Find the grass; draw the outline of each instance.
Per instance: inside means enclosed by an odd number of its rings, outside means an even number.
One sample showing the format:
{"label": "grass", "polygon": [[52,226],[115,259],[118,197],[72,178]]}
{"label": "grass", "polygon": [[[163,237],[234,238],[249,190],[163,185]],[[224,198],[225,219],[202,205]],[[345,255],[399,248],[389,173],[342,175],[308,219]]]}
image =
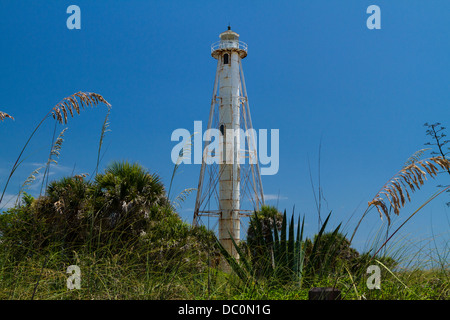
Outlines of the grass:
{"label": "grass", "polygon": [[[268,281],[267,280],[244,282],[234,273],[228,274],[208,265],[195,251],[186,251],[176,255],[169,255],[163,252],[164,265],[155,256],[156,249],[149,246],[139,251],[131,243],[117,251],[117,244],[113,243],[93,249],[86,246],[79,248],[70,254],[55,247],[28,253],[28,258],[17,261],[5,245],[0,247],[0,299],[73,300],[149,300],[169,300],[173,299],[194,300],[308,300],[308,290],[314,287],[334,287],[340,290],[344,300],[449,300],[450,296],[449,266],[447,260],[446,252],[440,252],[432,248],[433,244],[428,241],[420,249],[421,253],[428,256],[428,260],[417,262],[417,254],[409,255],[410,249],[416,248],[419,242],[401,242],[400,246],[395,242],[391,243],[394,248],[386,248],[388,252],[407,267],[389,267],[374,260],[373,264],[380,266],[381,274],[381,289],[368,289],[366,283],[368,275],[364,266],[351,271],[342,266],[343,272],[332,272],[303,283]],[[69,276],[66,272],[68,266],[74,264],[81,268],[81,290],[68,290],[66,283]],[[192,272],[192,261],[202,265],[196,272]],[[434,251],[430,258],[430,249]]]}
{"label": "grass", "polygon": [[[294,283],[261,281],[244,282],[234,273],[227,274],[213,267],[208,267],[207,262],[194,252],[187,252],[176,255],[170,255],[162,250],[164,264],[157,260],[156,249],[149,247],[139,251],[130,246],[117,251],[117,244],[112,244],[93,249],[86,246],[78,249],[70,255],[55,248],[27,253],[29,257],[17,261],[11,254],[7,247],[0,245],[0,300],[13,299],[57,300],[61,299],[90,300],[117,299],[124,300],[157,299],[234,300],[238,299],[251,300],[308,300],[308,290],[314,287],[334,287],[340,289],[343,299],[354,300],[366,299],[371,300],[438,300],[450,298],[449,265],[440,263],[445,259],[445,253],[436,253],[430,268],[425,262],[421,265],[410,265],[406,268],[390,268],[380,265],[381,275],[381,289],[368,290],[366,283],[368,275],[363,267],[353,271],[330,273],[301,284]],[[69,276],[66,272],[68,266],[74,264],[81,268],[81,290],[68,290],[66,282]],[[396,258],[405,261],[416,256],[408,256],[408,250],[402,245]],[[193,273],[192,262],[202,265]],[[429,256],[429,246],[421,249]]]}
{"label": "grass", "polygon": [[134,300],[145,299],[162,299],[233,300],[237,299],[252,300],[307,300],[309,289],[313,287],[335,287],[341,290],[343,299],[356,300],[362,299],[375,300],[434,300],[449,299],[450,293],[448,274],[442,270],[421,270],[401,271],[393,273],[383,269],[381,275],[381,290],[368,290],[363,278],[357,282],[351,276],[335,278],[331,275],[312,284],[301,288],[292,285],[268,286],[261,284],[248,284],[244,286],[232,275],[223,274],[216,270],[212,274],[209,292],[207,272],[195,274],[173,271],[155,271],[147,266],[129,261],[125,264],[118,263],[118,257],[99,258],[81,255],[78,262],[81,272],[81,290],[67,290],[66,283],[68,276],[65,272],[67,266],[61,263],[56,256],[47,257],[36,257],[14,266],[6,264],[2,257],[0,275],[0,299],[33,299],[40,300],[67,299],[87,300],[108,299]]}
{"label": "grass", "polygon": [[[440,252],[434,235],[424,243],[395,237],[403,224],[385,239],[381,230],[374,238],[364,260],[359,265],[344,259],[335,265],[332,258],[338,253],[333,240],[340,239],[339,245],[345,242],[345,237],[337,238],[339,227],[326,237],[325,229],[329,216],[322,222],[320,215],[321,188],[319,183],[318,209],[320,229],[316,239],[303,239],[303,223],[298,222],[295,231],[293,215],[289,224],[285,214],[282,221],[280,235],[274,222],[275,234],[261,241],[257,234],[254,243],[262,245],[264,250],[256,250],[262,259],[254,264],[255,256],[244,256],[245,250],[242,246],[242,259],[232,267],[240,272],[223,272],[216,266],[219,249],[209,240],[207,232],[181,222],[174,209],[192,190],[186,189],[172,201],[167,194],[166,211],[161,211],[169,216],[159,216],[150,222],[145,232],[122,241],[114,229],[103,231],[99,213],[103,212],[115,214],[118,209],[126,207],[127,212],[141,203],[147,214],[153,209],[141,195],[115,206],[113,211],[107,211],[109,203],[101,203],[101,189],[96,190],[94,202],[78,202],[74,212],[86,214],[88,226],[83,234],[84,243],[68,246],[64,239],[32,233],[40,226],[40,221],[29,215],[40,207],[25,193],[29,206],[11,220],[5,219],[0,226],[5,230],[18,223],[17,236],[12,232],[0,235],[0,300],[104,300],[176,299],[197,300],[306,300],[312,287],[333,287],[339,289],[345,300],[450,300],[448,242]],[[390,208],[397,215],[412,192],[420,188],[427,176],[436,177],[439,168],[449,172],[449,162],[444,155],[421,160],[423,149],[411,157],[394,177],[387,182],[369,204],[361,220],[373,206],[390,221]],[[11,177],[22,162],[22,156],[29,142],[43,122],[52,116],[58,124],[67,124],[68,119],[85,108],[103,103],[109,108],[102,128],[94,174],[90,177],[95,184],[102,174],[98,173],[103,141],[109,125],[110,104],[98,94],[79,92],[64,99],[50,110],[34,130],[22,149],[4,187],[0,203]],[[49,204],[43,217],[47,219],[52,209],[71,218],[69,200],[78,199],[76,194],[68,192],[69,197],[52,202],[47,197],[40,200],[43,207]],[[41,189],[45,192],[50,164],[56,165],[61,148],[65,128],[57,139],[53,138]],[[77,265],[81,271],[81,289],[68,290],[67,285],[69,265]],[[367,288],[368,264],[377,265],[381,272],[381,289]],[[261,276],[261,262],[274,261],[270,267],[264,266],[272,273]],[[0,111],[0,120],[13,117]],[[33,183],[35,171],[23,186]],[[75,176],[71,178],[82,181],[86,176]],[[258,225],[255,234],[261,233],[262,225]],[[178,165],[176,165],[170,183],[172,184]],[[427,258],[418,264],[420,254]],[[416,215],[416,210],[404,223]],[[61,222],[56,218],[50,225]],[[318,244],[321,238],[325,249]],[[436,196],[432,196],[419,210]],[[68,189],[57,189],[64,194]],[[122,187],[128,184],[122,180]],[[351,238],[359,226],[360,220]]]}

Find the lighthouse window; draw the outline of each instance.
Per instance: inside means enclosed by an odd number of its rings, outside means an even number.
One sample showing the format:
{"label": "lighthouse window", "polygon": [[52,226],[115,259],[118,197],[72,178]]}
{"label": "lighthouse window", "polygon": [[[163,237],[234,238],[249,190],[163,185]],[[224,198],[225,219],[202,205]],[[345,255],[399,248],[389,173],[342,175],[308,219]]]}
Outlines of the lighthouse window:
{"label": "lighthouse window", "polygon": [[224,54],[224,64],[229,64],[229,55],[228,54]]}
{"label": "lighthouse window", "polygon": [[224,125],[222,125],[224,124],[220,125],[220,131],[223,136],[224,134]]}

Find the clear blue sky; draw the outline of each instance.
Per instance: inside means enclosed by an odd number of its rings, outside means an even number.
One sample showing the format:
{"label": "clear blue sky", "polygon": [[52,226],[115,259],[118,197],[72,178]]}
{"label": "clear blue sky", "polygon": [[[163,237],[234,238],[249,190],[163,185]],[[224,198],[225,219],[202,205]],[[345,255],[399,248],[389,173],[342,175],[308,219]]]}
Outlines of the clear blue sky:
{"label": "clear blue sky", "polygon": [[[264,192],[270,198],[280,198],[266,201],[290,212],[295,204],[297,214],[305,214],[309,235],[317,231],[317,215],[310,181],[309,166],[317,188],[319,146],[321,141],[321,184],[325,198],[322,215],[333,209],[332,227],[354,215],[345,228],[350,234],[368,203],[387,180],[399,170],[410,155],[422,148],[427,140],[423,123],[440,121],[450,129],[450,42],[449,1],[363,1],[118,1],[14,1],[2,0],[0,4],[0,110],[12,114],[16,120],[0,123],[0,188],[4,186],[7,175],[32,129],[49,110],[63,98],[81,90],[102,94],[112,105],[110,132],[106,135],[102,168],[111,161],[125,159],[138,162],[153,172],[157,172],[168,186],[172,173],[171,150],[176,143],[170,141],[171,132],[179,127],[193,131],[194,120],[207,121],[215,71],[215,61],[210,55],[210,46],[229,24],[249,46],[248,56],[243,62],[254,128],[280,130],[280,169],[276,176],[263,176]],[[58,166],[52,167],[53,178],[74,173],[92,173],[95,167],[99,136],[106,108],[87,110],[69,122]],[[424,209],[406,225],[401,234],[419,246],[427,244],[422,240],[438,234],[437,241],[449,242],[449,196],[444,194]],[[10,195],[16,193],[20,185],[36,167],[46,161],[55,122],[47,121],[27,150],[26,159],[6,192]],[[437,190],[437,184],[449,184],[449,176],[442,176],[413,195],[413,202],[402,210],[394,225],[398,225]],[[382,223],[376,210],[372,210],[353,243],[359,249],[365,249]],[[200,165],[181,166],[175,179],[174,192],[197,186]],[[68,30],[66,7],[76,3],[81,9],[81,30]],[[368,30],[366,7],[376,3],[381,9],[381,30]],[[183,218],[191,223],[195,197],[192,193],[179,211]],[[30,192],[38,192],[35,185]]]}

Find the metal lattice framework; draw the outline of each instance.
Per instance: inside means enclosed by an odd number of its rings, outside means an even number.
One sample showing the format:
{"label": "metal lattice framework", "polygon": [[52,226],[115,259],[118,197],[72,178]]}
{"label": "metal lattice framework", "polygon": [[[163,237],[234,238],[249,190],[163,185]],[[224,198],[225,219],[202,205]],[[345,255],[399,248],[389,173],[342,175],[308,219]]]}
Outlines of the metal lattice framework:
{"label": "metal lattice framework", "polygon": [[[239,152],[241,160],[240,167],[240,202],[239,217],[247,217],[260,208],[264,203],[264,197],[257,153],[257,138],[253,129],[250,110],[241,58],[239,58],[239,95],[240,123],[241,127],[246,133],[244,140],[245,144],[240,146]],[[209,218],[215,218],[211,229],[215,230],[221,215],[218,186],[223,170],[218,163],[207,163],[207,158],[212,155],[208,142],[206,142],[202,162],[197,192],[193,222],[194,225],[206,225],[210,226]],[[223,66],[223,60],[219,58],[217,64],[216,74],[212,98],[208,124],[208,129],[214,128],[219,129],[219,108],[221,96],[218,91],[219,85],[219,72]],[[214,44],[216,51],[211,52],[214,58],[223,53],[225,47]],[[239,46],[236,48],[232,46],[227,46],[227,50],[234,50],[245,51],[245,55],[240,52],[240,57],[246,57],[247,46],[243,47]],[[241,229],[247,229],[240,218]],[[207,223],[201,218],[208,217]]]}

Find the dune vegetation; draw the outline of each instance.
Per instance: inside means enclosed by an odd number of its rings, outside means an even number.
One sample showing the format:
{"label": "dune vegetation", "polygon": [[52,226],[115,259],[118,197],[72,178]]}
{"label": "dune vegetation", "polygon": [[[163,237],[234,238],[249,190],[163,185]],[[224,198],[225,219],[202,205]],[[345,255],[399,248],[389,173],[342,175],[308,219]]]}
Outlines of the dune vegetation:
{"label": "dune vegetation", "polygon": [[[448,253],[448,244],[443,252],[436,250],[431,266],[408,264],[407,268],[400,265],[405,256],[385,250],[401,226],[366,252],[359,252],[350,245],[360,223],[351,234],[345,233],[341,225],[331,229],[328,224],[331,212],[323,222],[317,234],[310,238],[305,236],[304,218],[265,205],[251,216],[247,238],[235,244],[240,260],[234,258],[221,246],[214,233],[203,226],[194,227],[181,219],[176,210],[186,194],[181,194],[172,201],[161,178],[136,162],[118,161],[109,164],[102,170],[98,167],[104,137],[108,129],[111,106],[100,94],[78,92],[63,100],[50,110],[38,124],[24,145],[9,173],[2,181],[1,204],[12,177],[22,163],[28,144],[45,121],[54,121],[63,125],[89,107],[106,106],[106,115],[101,131],[94,177],[80,174],[49,181],[49,167],[56,164],[63,145],[65,129],[53,140],[46,164],[33,172],[23,184],[15,205],[0,214],[0,300],[34,299],[45,300],[70,299],[298,299],[308,299],[308,291],[314,287],[332,287],[340,290],[342,299],[363,299],[448,300],[450,296]],[[424,150],[420,150],[409,158],[397,174],[386,182],[368,205],[359,222],[374,208],[389,222],[392,214],[399,215],[402,208],[425,183],[439,173],[450,174],[450,165],[443,126],[439,124],[426,125],[434,152],[429,158],[423,158]],[[369,289],[368,283],[370,275],[367,271],[370,264],[380,267],[382,283],[379,289]],[[39,173],[42,185],[42,194],[35,197],[26,192],[25,186],[35,183]],[[219,267],[221,258],[230,265],[230,272],[223,272]],[[66,272],[71,265],[79,268],[78,280],[74,280],[72,272]],[[14,118],[4,112],[0,112],[0,124]],[[443,186],[438,194],[428,200],[449,190],[449,186]],[[413,219],[420,208],[405,220]],[[74,281],[78,281],[79,287],[72,289]]]}

